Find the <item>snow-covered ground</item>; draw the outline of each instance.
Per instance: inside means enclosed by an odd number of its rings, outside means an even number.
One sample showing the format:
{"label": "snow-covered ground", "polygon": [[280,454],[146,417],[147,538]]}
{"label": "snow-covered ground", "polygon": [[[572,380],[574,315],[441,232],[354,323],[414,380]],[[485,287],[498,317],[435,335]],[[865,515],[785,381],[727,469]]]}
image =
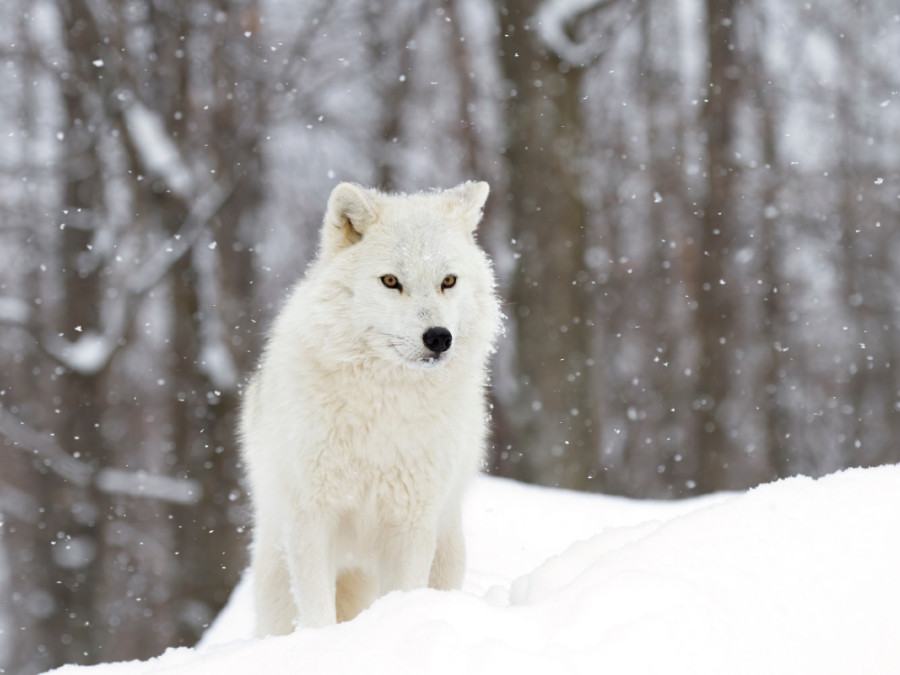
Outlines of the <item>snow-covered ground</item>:
{"label": "snow-covered ground", "polygon": [[463,592],[419,591],[387,595],[352,622],[321,630],[301,630],[287,637],[249,639],[252,613],[248,583],[243,583],[198,648],[173,649],[151,661],[58,669],[58,675],[309,673],[336,674],[469,673],[755,673],[898,673],[900,662],[900,466],[842,472],[816,481],[795,477],[740,494],[718,495],[685,502],[642,502],[532,487],[492,478],[480,478],[469,495],[466,511],[470,567]]}

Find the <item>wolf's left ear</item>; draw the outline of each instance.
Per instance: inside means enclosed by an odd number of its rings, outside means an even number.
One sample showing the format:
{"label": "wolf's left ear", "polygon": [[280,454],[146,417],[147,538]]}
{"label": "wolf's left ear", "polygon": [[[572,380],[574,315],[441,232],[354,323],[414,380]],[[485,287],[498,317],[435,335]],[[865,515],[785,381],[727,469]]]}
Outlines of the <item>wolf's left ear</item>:
{"label": "wolf's left ear", "polygon": [[328,257],[360,241],[369,226],[378,219],[379,207],[377,201],[378,193],[352,183],[340,183],[333,190],[329,198],[322,230],[321,245],[323,254]]}
{"label": "wolf's left ear", "polygon": [[460,214],[463,222],[468,231],[473,232],[481,221],[483,213],[483,209],[490,190],[488,183],[481,181],[469,181],[447,191],[448,196],[455,202],[455,206],[460,209]]}

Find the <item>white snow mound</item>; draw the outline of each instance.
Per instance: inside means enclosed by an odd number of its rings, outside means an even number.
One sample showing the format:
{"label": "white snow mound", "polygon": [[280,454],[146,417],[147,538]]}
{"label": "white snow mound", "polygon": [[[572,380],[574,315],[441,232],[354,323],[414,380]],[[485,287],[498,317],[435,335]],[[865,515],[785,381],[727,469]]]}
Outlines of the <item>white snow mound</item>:
{"label": "white snow mound", "polygon": [[900,673],[900,640],[897,635],[900,588],[897,571],[900,550],[900,466],[847,471],[820,479],[795,478],[772,483],[743,494],[720,495],[682,502],[642,502],[525,486],[493,478],[479,478],[466,503],[470,569],[463,592],[417,591],[387,595],[352,622],[321,630],[300,630],[289,636],[258,640],[249,638],[252,615],[249,584],[243,583],[198,648],[173,649],[150,661],[57,669],[57,675],[191,674],[304,672],[336,674],[465,673],[767,673]]}

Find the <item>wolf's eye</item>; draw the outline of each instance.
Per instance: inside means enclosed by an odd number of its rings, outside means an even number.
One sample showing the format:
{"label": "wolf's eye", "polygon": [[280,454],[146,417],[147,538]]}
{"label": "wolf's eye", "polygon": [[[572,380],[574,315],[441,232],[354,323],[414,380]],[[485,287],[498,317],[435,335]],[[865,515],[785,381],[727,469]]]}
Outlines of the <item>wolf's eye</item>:
{"label": "wolf's eye", "polygon": [[442,281],[441,286],[442,290],[452,288],[456,284],[457,278],[455,275],[447,275]]}
{"label": "wolf's eye", "polygon": [[385,287],[402,291],[402,287],[399,281],[396,276],[389,274],[381,277],[381,281]]}

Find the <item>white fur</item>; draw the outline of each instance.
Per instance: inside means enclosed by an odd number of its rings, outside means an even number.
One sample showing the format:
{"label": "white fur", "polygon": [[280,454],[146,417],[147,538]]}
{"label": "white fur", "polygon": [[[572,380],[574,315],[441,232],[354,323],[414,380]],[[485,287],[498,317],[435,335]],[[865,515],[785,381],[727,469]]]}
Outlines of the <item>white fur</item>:
{"label": "white fur", "polygon": [[[479,470],[486,438],[485,368],[500,321],[490,262],[472,238],[488,193],[487,183],[466,183],[451,190],[392,196],[349,184],[339,184],[331,194],[323,225],[319,257],[292,293],[276,322],[260,367],[247,390],[241,421],[243,452],[254,503],[255,529],[252,559],[259,635],[290,633],[296,626],[315,627],[350,619],[386,592],[429,586],[441,589],[459,588],[465,571],[465,550],[460,521],[461,498],[467,482]],[[437,357],[423,345],[423,333],[431,327],[447,327],[453,339],[450,349]],[[385,287],[383,276],[395,275],[403,292]],[[446,275],[456,275],[456,285],[441,289]]]}

